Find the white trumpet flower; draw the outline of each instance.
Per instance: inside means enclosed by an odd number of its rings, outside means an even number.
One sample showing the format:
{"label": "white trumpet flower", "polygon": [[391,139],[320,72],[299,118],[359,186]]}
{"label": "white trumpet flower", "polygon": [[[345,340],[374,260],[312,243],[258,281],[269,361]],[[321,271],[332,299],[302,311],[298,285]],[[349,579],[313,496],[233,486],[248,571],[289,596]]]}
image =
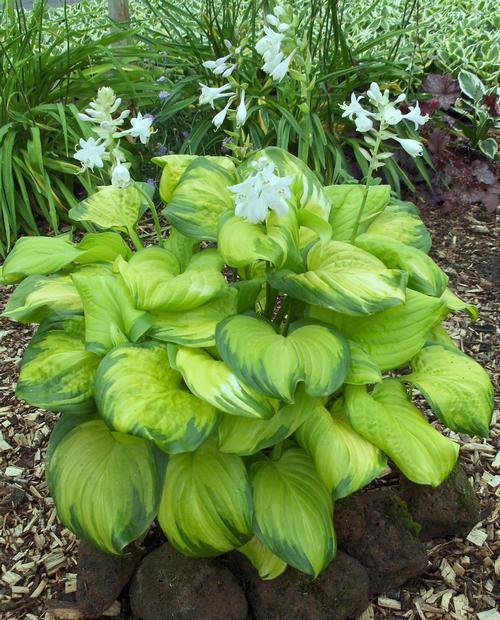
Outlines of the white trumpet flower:
{"label": "white trumpet flower", "polygon": [[414,157],[423,156],[423,145],[419,141],[412,139],[405,139],[394,137],[394,140],[396,140],[408,154]]}
{"label": "white trumpet flower", "polygon": [[245,102],[245,90],[242,90],[241,98],[236,113],[236,123],[237,127],[241,127],[246,122],[247,116],[247,110]]}
{"label": "white trumpet flower", "polygon": [[235,94],[232,92],[226,92],[231,88],[230,84],[226,84],[221,87],[210,87],[200,83],[201,89],[201,93],[199,99],[199,105],[208,104],[214,109],[214,103],[217,99],[226,97],[230,97]]}

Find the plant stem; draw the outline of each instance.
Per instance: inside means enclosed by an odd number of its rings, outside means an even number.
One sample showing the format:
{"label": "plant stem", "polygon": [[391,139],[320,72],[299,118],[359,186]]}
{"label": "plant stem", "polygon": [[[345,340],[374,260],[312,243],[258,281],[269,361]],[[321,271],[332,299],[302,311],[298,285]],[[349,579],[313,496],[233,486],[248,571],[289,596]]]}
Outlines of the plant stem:
{"label": "plant stem", "polygon": [[129,236],[133,243],[136,249],[139,250],[143,249],[144,246],[136,231],[132,228],[128,230]]}
{"label": "plant stem", "polygon": [[366,177],[363,196],[361,205],[356,217],[351,238],[351,243],[354,243],[357,233],[360,221],[367,201],[370,185],[377,161],[378,150],[379,150],[382,140],[382,134],[383,128],[381,124],[378,132],[375,144],[373,148],[372,156]]}
{"label": "plant stem", "polygon": [[138,186],[137,186],[141,194],[146,201],[151,212],[153,218],[156,234],[158,238],[159,244],[162,245],[163,241],[162,231],[158,215],[156,210],[156,206],[147,193]]}

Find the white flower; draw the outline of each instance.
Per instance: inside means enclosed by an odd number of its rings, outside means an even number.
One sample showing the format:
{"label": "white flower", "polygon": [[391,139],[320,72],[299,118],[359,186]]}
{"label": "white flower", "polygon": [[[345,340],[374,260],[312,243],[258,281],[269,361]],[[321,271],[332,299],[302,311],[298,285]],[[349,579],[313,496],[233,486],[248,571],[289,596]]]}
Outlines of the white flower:
{"label": "white flower", "polygon": [[129,171],[126,166],[121,163],[119,163],[113,168],[111,181],[113,186],[123,189],[127,187],[130,183],[131,179]]}
{"label": "white flower", "polygon": [[389,102],[389,91],[387,90],[384,91],[384,94],[381,93],[380,88],[378,84],[372,81],[370,88],[367,92],[367,94],[370,99],[377,107],[382,108],[386,106]]}
{"label": "white flower", "polygon": [[347,117],[351,120],[353,119],[353,115],[356,114],[367,115],[368,113],[361,105],[359,102],[365,97],[362,96],[356,97],[355,93],[351,93],[351,102],[349,105],[345,104],[341,104],[340,108],[344,110],[342,116],[343,118]]}
{"label": "white flower", "polygon": [[247,110],[245,102],[245,90],[242,91],[240,102],[237,109],[236,116],[236,124],[238,127],[242,126],[246,122],[247,116]]}
{"label": "white flower", "polygon": [[270,28],[264,25],[264,30],[265,34],[256,44],[255,48],[258,53],[263,56],[267,52],[273,53],[278,47],[278,50],[285,36],[284,34],[275,32]]}
{"label": "white flower", "polygon": [[218,68],[226,65],[226,61],[230,58],[231,54],[228,55],[220,58],[215,60],[216,61],[206,61],[202,63],[202,66],[209,69],[214,70],[214,74]]}
{"label": "white flower", "polygon": [[226,70],[222,73],[222,77],[226,78],[232,75],[232,74],[238,65],[235,63],[226,68]]}
{"label": "white flower", "polygon": [[361,132],[365,132],[370,131],[373,127],[373,123],[371,119],[365,114],[359,114],[355,120],[356,129]]}
{"label": "white flower", "polygon": [[278,27],[280,24],[279,18],[274,15],[271,14],[266,16],[266,20],[269,21],[267,22],[273,26]]}
{"label": "white flower", "polygon": [[285,13],[285,9],[280,5],[276,5],[273,11],[274,15],[278,17],[278,18],[283,16]]}
{"label": "white flower", "polygon": [[88,168],[92,170],[96,167],[101,168],[104,166],[103,158],[106,152],[106,147],[98,140],[96,141],[93,137],[85,141],[82,137],[79,142],[81,148],[75,151],[74,158],[81,162],[84,170]]}
{"label": "white flower", "polygon": [[271,74],[276,68],[280,63],[285,56],[278,50],[273,53],[265,53],[264,57],[265,62],[261,69],[266,73]]}
{"label": "white flower", "polygon": [[415,124],[415,129],[418,130],[418,127],[425,124],[428,121],[429,117],[428,115],[423,115],[422,116],[418,101],[414,107],[410,106],[409,108],[409,112],[402,117],[405,119],[411,121]]}
{"label": "white flower", "polygon": [[130,122],[132,128],[128,132],[132,137],[139,138],[142,144],[146,144],[148,141],[152,133],[154,133],[152,126],[153,121],[153,117],[144,116],[139,112],[136,118],[132,118]]}
{"label": "white flower", "polygon": [[234,92],[227,92],[227,90],[231,88],[230,84],[226,84],[221,87],[209,87],[200,83],[201,89],[201,93],[199,99],[199,104],[202,105],[208,103],[214,110],[214,103],[217,99],[234,95]]}
{"label": "white flower", "polygon": [[400,143],[404,150],[413,157],[422,156],[423,154],[423,148],[422,144],[418,141],[413,139],[405,139],[394,137],[394,141],[395,140]]}
{"label": "white flower", "polygon": [[215,126],[218,130],[223,123],[226,117],[229,110],[229,108],[232,103],[234,99],[235,98],[231,98],[228,102],[227,104],[221,111],[216,114],[212,120],[212,122]]}
{"label": "white flower", "polygon": [[284,78],[288,71],[289,65],[295,54],[297,50],[294,50],[287,58],[283,60],[275,67],[271,73],[271,76],[275,81],[280,82]]}
{"label": "white flower", "polygon": [[383,110],[381,115],[382,117],[382,121],[389,125],[395,125],[401,121],[403,116],[399,109],[397,109],[392,105],[387,105]]}
{"label": "white flower", "polygon": [[275,164],[266,157],[262,157],[257,161],[252,163],[255,173],[239,184],[229,188],[236,196],[235,214],[246,219],[252,223],[258,223],[266,220],[269,208],[280,216],[284,216],[288,214],[290,208],[288,202],[291,196],[290,186],[293,181],[293,177],[279,177],[275,172]]}

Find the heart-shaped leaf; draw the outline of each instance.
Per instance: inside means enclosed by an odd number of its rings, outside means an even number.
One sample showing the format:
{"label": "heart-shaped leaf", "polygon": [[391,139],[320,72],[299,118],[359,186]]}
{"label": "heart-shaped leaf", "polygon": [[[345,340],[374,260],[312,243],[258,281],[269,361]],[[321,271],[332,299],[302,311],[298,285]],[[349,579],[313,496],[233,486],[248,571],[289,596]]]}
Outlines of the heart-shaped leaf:
{"label": "heart-shaped leaf", "polygon": [[217,348],[222,358],[239,378],[245,381],[263,394],[289,402],[293,402],[296,388],[299,382],[304,382],[306,392],[312,396],[324,396],[334,393],[343,383],[350,363],[350,356],[348,344],[337,332],[324,326],[300,321],[292,324],[287,337],[277,334],[271,324],[255,317],[244,315],[239,315],[225,319],[217,326],[216,333]]}

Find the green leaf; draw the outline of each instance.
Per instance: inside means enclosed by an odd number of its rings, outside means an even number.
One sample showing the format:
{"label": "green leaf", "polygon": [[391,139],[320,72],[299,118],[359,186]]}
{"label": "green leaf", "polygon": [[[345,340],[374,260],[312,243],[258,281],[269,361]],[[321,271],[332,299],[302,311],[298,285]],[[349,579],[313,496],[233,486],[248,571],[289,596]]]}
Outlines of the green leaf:
{"label": "green leaf", "polygon": [[246,418],[239,416],[223,415],[216,431],[219,451],[237,454],[242,456],[254,454],[278,443],[290,436],[311,414],[318,403],[318,399],[306,395],[302,387],[299,387],[295,396],[295,403],[283,406],[268,420]]}
{"label": "green leaf", "polygon": [[475,102],[481,102],[483,97],[486,93],[486,89],[484,85],[477,75],[465,70],[460,70],[458,77],[459,84],[462,92]]}
{"label": "green leaf", "polygon": [[411,362],[412,373],[401,379],[416,386],[441,420],[447,427],[458,432],[487,437],[494,404],[494,394],[493,387],[487,373],[479,364],[459,350],[439,345],[425,346]]}
{"label": "green leaf", "polygon": [[395,379],[387,379],[375,387],[371,396],[364,386],[347,386],[345,393],[345,405],[349,420],[355,430],[389,456],[408,479],[418,484],[437,486],[447,478],[453,469],[458,458],[459,446],[442,435],[428,423],[425,418],[409,399],[404,387]]}
{"label": "green leaf", "polygon": [[496,155],[498,151],[498,145],[497,141],[493,138],[487,138],[478,142],[479,148],[483,154],[487,156],[489,159],[494,160]]}
{"label": "green leaf", "polygon": [[357,343],[371,358],[383,372],[401,367],[407,363],[423,346],[431,329],[440,323],[449,314],[446,306],[441,299],[424,295],[407,288],[406,303],[370,316],[362,317],[351,317],[318,307],[310,308],[311,317],[332,325],[336,328],[347,338]]}
{"label": "green leaf", "polygon": [[193,394],[199,398],[208,402],[219,410],[231,415],[255,418],[270,418],[278,408],[278,402],[270,400],[245,383],[239,380],[226,363],[215,359],[207,352],[201,349],[191,349],[184,347],[172,348],[168,350],[172,367],[180,372],[187,386]]}
{"label": "green leaf", "polygon": [[392,204],[386,207],[383,212],[379,215],[370,223],[366,230],[367,233],[384,236],[394,241],[414,247],[428,254],[431,247],[431,238],[429,232],[421,219],[417,208],[410,202],[399,202]]}
{"label": "green leaf", "polygon": [[2,277],[5,283],[17,282],[30,275],[45,275],[56,272],[69,265],[83,253],[72,242],[69,234],[54,237],[23,237],[18,240],[3,264]]}
{"label": "green leaf", "polygon": [[48,321],[42,324],[28,346],[23,357],[21,370],[16,392],[17,397],[35,406],[48,410],[80,414],[84,414],[95,410],[94,396],[94,379],[100,358],[85,349],[84,328],[84,317],[75,316],[64,320]]}
{"label": "green leaf", "polygon": [[152,315],[152,324],[148,332],[151,337],[158,340],[179,344],[190,347],[209,347],[215,345],[215,332],[217,324],[227,317],[236,314],[238,294],[236,290],[228,287],[223,295],[205,304],[191,310],[179,312],[164,312]]}
{"label": "green leaf", "polygon": [[478,308],[474,305],[463,301],[449,289],[446,289],[441,296],[441,298],[445,303],[447,307],[450,311],[461,311],[465,310],[469,315],[473,321],[477,320],[479,317],[479,312]]}
{"label": "green leaf", "polygon": [[227,284],[221,272],[224,263],[215,249],[209,249],[193,255],[184,272],[180,274],[180,266],[176,257],[168,250],[158,247],[149,247],[136,252],[128,262],[122,259],[117,260],[117,267],[131,295],[135,308],[155,312],[165,312],[190,310],[206,303],[223,292]]}
{"label": "green leaf", "polygon": [[259,577],[263,580],[271,580],[280,576],[287,569],[287,564],[282,560],[272,553],[270,549],[255,536],[237,550],[246,557],[258,571]]}
{"label": "green leaf", "polygon": [[344,383],[358,385],[379,383],[382,379],[382,375],[380,369],[372,358],[354,341],[349,341],[349,345],[351,354],[351,364]]}
{"label": "green leaf", "polygon": [[315,577],[330,563],[336,553],[336,545],[333,527],[333,504],[330,493],[317,474],[311,459],[302,449],[294,448],[286,451],[278,461],[267,459],[253,463],[250,470],[250,474],[253,490],[254,512],[253,526],[257,537],[268,546],[276,556],[301,571]]}
{"label": "green leaf", "polygon": [[[159,190],[162,201],[168,204],[172,199],[173,193],[180,179],[190,164],[200,157],[196,155],[176,154],[152,158],[152,162],[164,169],[163,170],[160,182]],[[230,172],[234,172],[234,164],[231,159],[224,157],[217,157],[205,156],[203,159],[216,164],[226,169]]]}
{"label": "green leaf", "polygon": [[164,248],[174,254],[178,261],[181,272],[185,270],[192,256],[199,248],[199,241],[187,237],[173,227],[169,231],[169,236],[163,243]]}
{"label": "green leaf", "polygon": [[212,441],[207,441],[194,452],[174,455],[169,460],[158,518],[161,527],[172,545],[184,554],[199,557],[215,556],[240,546],[251,538],[252,500],[251,488],[243,460],[238,456],[219,452]]}
{"label": "green leaf", "polygon": [[188,237],[216,241],[220,217],[226,212],[234,210],[234,196],[228,187],[234,183],[234,174],[211,160],[200,157],[189,164],[175,188],[171,200],[163,212],[164,216],[182,233]]}
{"label": "green leaf", "polygon": [[216,330],[216,341],[218,350],[222,358],[239,378],[248,383],[257,390],[268,396],[293,403],[295,391],[299,382],[304,382],[306,392],[312,396],[324,396],[334,393],[343,383],[350,363],[350,358],[348,344],[337,332],[325,326],[300,321],[292,324],[287,337],[277,334],[270,323],[255,317],[243,315],[237,315],[221,321]]}
{"label": "green leaf", "polygon": [[166,346],[153,343],[145,343],[138,345],[123,345],[110,352],[102,361],[97,372],[95,387],[95,396],[99,412],[108,424],[116,430],[153,440],[164,451],[172,454],[194,450],[210,435],[217,421],[217,413],[212,406],[192,395],[182,384],[182,375],[170,367]]}
{"label": "green leaf", "polygon": [[118,232],[107,231],[109,232],[91,233],[86,234],[78,245],[78,249],[84,251],[78,258],[78,263],[83,264],[102,262],[113,262],[119,255],[125,259],[129,259],[132,254],[130,249]]}
{"label": "green leaf", "polygon": [[71,276],[83,303],[85,318],[85,337],[87,345],[87,350],[103,355],[113,347],[129,341],[135,342],[150,328],[152,318],[144,312],[135,309],[130,295],[123,283],[110,273],[101,274],[80,272]]}
{"label": "green leaf", "polygon": [[[357,218],[363,201],[365,186],[352,184],[348,185],[335,185],[326,187],[325,192],[332,206],[329,219],[333,232],[333,239],[339,241],[350,242],[353,234]],[[390,186],[386,185],[370,186],[368,194],[356,234],[360,234],[366,231],[370,223],[376,215],[381,213],[389,203],[390,195]]]}
{"label": "green leaf", "polygon": [[295,431],[295,437],[298,442],[311,457],[318,474],[335,499],[346,497],[367,485],[387,467],[387,460],[380,450],[354,430],[341,408],[336,407],[331,414],[323,406],[319,405],[311,413],[307,420]]}
{"label": "green leaf", "polygon": [[104,229],[114,229],[128,232],[135,231],[135,226],[138,220],[142,203],[141,192],[132,184],[124,189],[111,185],[102,187],[95,193],[69,211],[69,215],[72,220],[92,223]]}
{"label": "green leaf", "polygon": [[147,441],[127,435],[110,431],[102,421],[96,420],[81,424],[66,434],[54,449],[47,463],[47,478],[51,494],[55,501],[59,518],[67,527],[79,537],[109,553],[120,554],[126,546],[144,534],[149,528],[157,514],[162,482],[162,463],[154,453],[152,445]]}
{"label": "green leaf", "polygon": [[428,295],[439,297],[446,289],[448,282],[448,277],[425,252],[411,246],[403,244],[380,235],[372,234],[363,234],[356,239],[355,245],[379,258],[390,269],[400,269],[408,272],[408,287]]}
{"label": "green leaf", "polygon": [[28,277],[19,284],[9,299],[2,316],[24,323],[40,323],[47,318],[52,318],[63,315],[83,314],[83,306],[79,295],[70,277],[61,275],[47,276],[32,275]]}
{"label": "green leaf", "polygon": [[403,303],[405,299],[406,274],[398,270],[388,270],[381,261],[365,251],[343,242],[332,241],[325,243],[319,242],[312,246],[307,255],[307,271],[303,273],[295,273],[286,270],[269,274],[269,280],[272,286],[308,303],[324,306],[349,315],[357,315],[372,314]]}

